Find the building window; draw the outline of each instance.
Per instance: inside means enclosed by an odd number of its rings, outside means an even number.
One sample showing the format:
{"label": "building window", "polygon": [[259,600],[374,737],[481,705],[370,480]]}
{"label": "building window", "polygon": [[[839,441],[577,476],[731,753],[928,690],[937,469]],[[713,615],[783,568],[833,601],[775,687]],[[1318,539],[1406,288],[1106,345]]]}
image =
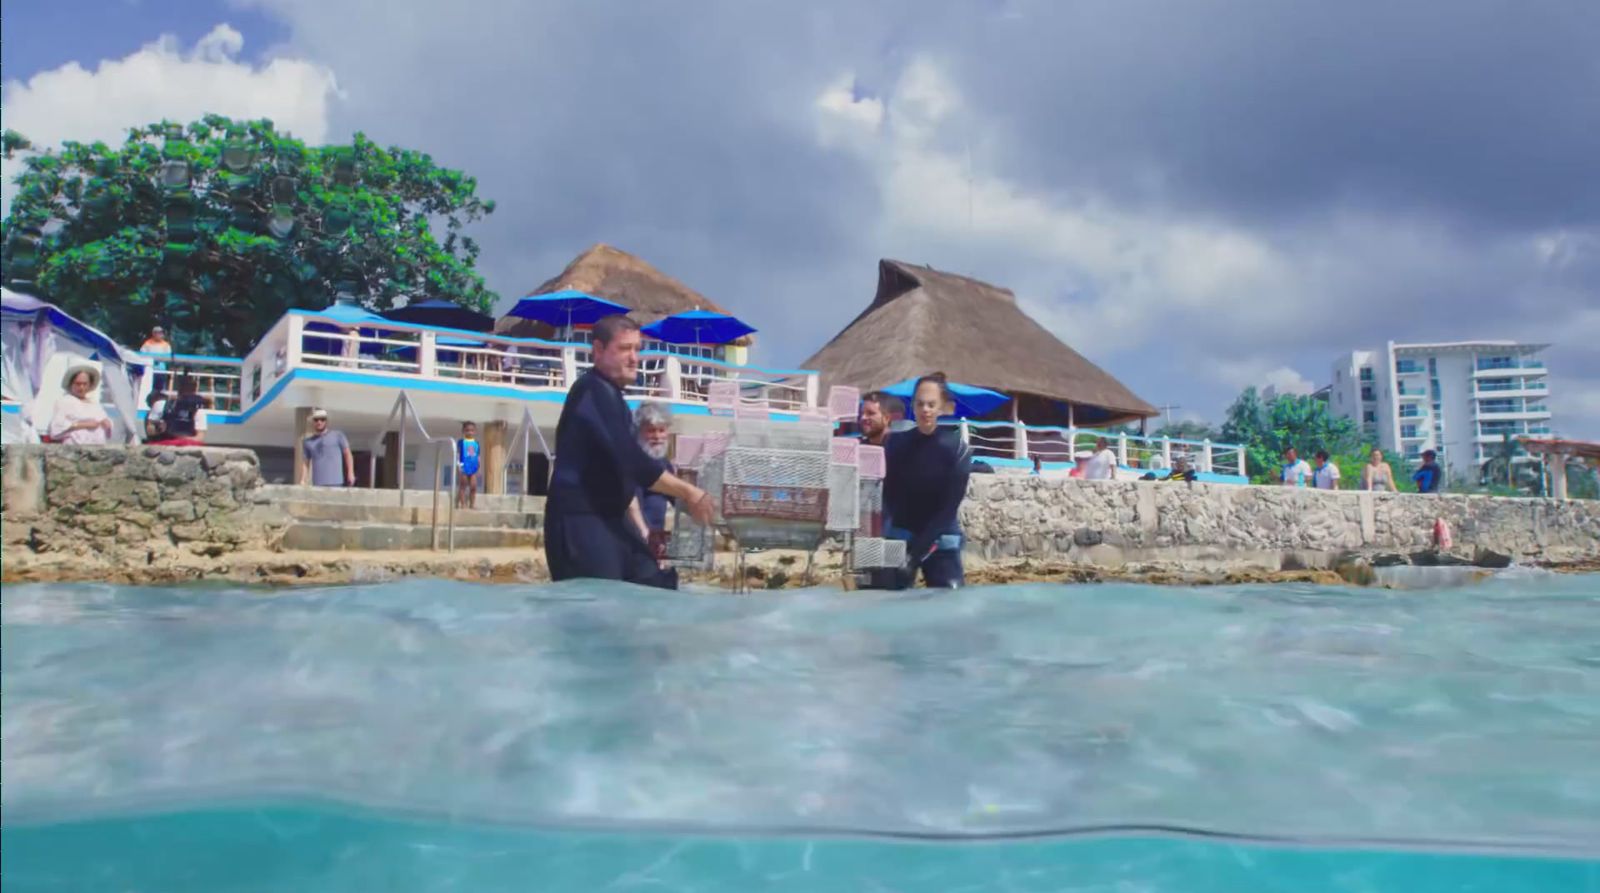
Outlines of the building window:
{"label": "building window", "polygon": [[1375,401],[1376,397],[1374,388],[1371,386],[1363,386],[1361,390],[1361,399],[1364,401]]}
{"label": "building window", "polygon": [[1372,367],[1368,366],[1364,366],[1360,368],[1359,375],[1360,382],[1372,382],[1374,379],[1374,373]]}
{"label": "building window", "polygon": [[1428,360],[1428,368],[1430,375],[1437,376],[1437,359],[1431,356]]}
{"label": "building window", "polygon": [[1401,436],[1404,438],[1412,438],[1418,436],[1416,424],[1408,424],[1401,427]]}
{"label": "building window", "polygon": [[1371,424],[1376,424],[1376,413],[1372,410],[1365,410],[1362,417],[1364,423]]}
{"label": "building window", "polygon": [[1401,408],[1398,415],[1403,418],[1418,418],[1422,415],[1415,405],[1408,405]]}

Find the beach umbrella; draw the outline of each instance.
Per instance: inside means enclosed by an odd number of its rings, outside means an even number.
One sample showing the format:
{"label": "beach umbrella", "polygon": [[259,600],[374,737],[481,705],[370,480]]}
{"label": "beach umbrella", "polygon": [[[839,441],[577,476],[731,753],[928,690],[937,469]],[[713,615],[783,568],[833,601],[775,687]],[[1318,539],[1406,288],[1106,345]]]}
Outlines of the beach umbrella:
{"label": "beach umbrella", "polygon": [[669,343],[682,344],[725,344],[757,330],[731,315],[703,310],[691,310],[667,316],[643,327],[642,331],[646,336]]}
{"label": "beach umbrella", "polygon": [[[946,383],[955,402],[954,416],[962,417],[981,416],[1008,402],[1011,398],[1002,393],[981,387],[953,382]],[[884,393],[899,397],[909,402],[912,398],[917,378],[910,378],[882,389]]]}
{"label": "beach umbrella", "polygon": [[[363,327],[367,325],[386,325],[391,321],[353,303],[340,302],[315,312],[321,318],[308,321],[305,326],[306,332],[343,333],[356,330],[361,338],[373,338],[378,334],[375,329]],[[305,350],[314,353],[328,355],[342,354],[347,341],[306,335],[304,342]],[[364,340],[358,347],[361,354],[377,355],[384,353],[384,345]]]}
{"label": "beach umbrella", "polygon": [[562,326],[569,330],[576,325],[589,325],[606,316],[627,313],[629,309],[614,302],[572,289],[552,293],[527,296],[518,302],[507,315],[536,321],[555,326]]}
{"label": "beach umbrella", "polygon": [[441,299],[429,299],[384,312],[382,316],[387,319],[399,322],[472,331],[491,331],[496,321],[492,316],[475,311],[449,300]]}

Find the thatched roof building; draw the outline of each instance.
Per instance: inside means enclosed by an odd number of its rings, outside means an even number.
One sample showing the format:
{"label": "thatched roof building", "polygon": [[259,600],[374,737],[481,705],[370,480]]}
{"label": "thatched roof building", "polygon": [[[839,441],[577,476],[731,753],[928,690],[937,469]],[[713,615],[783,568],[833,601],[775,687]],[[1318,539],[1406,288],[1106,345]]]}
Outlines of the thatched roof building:
{"label": "thatched roof building", "polygon": [[[878,291],[871,305],[804,364],[823,374],[823,385],[840,384],[873,389],[941,369],[954,381],[985,387],[1013,395],[1020,418],[1031,423],[1092,427],[1157,415],[1157,410],[1116,379],[1065,344],[1020,310],[1011,291],[966,277],[888,259],[880,261]],[[996,414],[1010,418],[1010,405]]]}
{"label": "thatched roof building", "polygon": [[[629,314],[643,325],[676,313],[697,309],[728,313],[724,308],[638,257],[606,244],[597,244],[580,253],[560,274],[530,291],[530,295],[546,294],[566,289],[573,289],[611,300],[630,308]],[[498,319],[495,332],[520,337],[551,337],[554,333],[551,327],[525,319],[507,316]],[[749,344],[749,337],[734,343]]]}

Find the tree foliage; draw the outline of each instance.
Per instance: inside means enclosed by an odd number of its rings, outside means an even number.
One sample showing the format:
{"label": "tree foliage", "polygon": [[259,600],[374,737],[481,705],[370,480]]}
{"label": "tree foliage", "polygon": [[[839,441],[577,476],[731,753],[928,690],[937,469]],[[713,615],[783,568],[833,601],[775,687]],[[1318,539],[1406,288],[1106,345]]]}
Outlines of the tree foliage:
{"label": "tree foliage", "polygon": [[[475,269],[480,247],[462,232],[467,224],[493,212],[494,204],[476,197],[476,180],[411,149],[380,147],[358,132],[350,145],[310,146],[276,130],[268,120],[238,122],[213,114],[186,126],[165,122],[132,129],[122,147],[68,142],[58,150],[28,154],[3,231],[4,282],[9,287],[37,295],[125,340],[133,341],[155,323],[167,326],[180,350],[241,352],[290,308],[322,308],[341,295],[374,310],[390,309],[401,296],[443,297],[486,311],[496,298]],[[33,148],[21,134],[6,130],[3,147],[7,157]]]}
{"label": "tree foliage", "polygon": [[[1254,387],[1246,388],[1229,408],[1221,433],[1221,440],[1246,446],[1251,479],[1259,483],[1275,483],[1283,451],[1293,446],[1307,461],[1318,450],[1327,450],[1345,476],[1358,475],[1370,447],[1361,442],[1360,433],[1354,421],[1330,413],[1325,402],[1310,396],[1280,395],[1269,401],[1263,399]],[[1395,468],[1396,480],[1400,479],[1400,468]],[[1355,486],[1353,478],[1346,486]]]}

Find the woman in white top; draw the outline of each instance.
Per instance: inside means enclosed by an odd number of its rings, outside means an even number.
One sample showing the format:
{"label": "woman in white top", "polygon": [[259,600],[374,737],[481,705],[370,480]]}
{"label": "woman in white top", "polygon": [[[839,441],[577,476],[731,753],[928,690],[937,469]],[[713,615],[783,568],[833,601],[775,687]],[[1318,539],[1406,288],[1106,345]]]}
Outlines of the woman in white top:
{"label": "woman in white top", "polygon": [[1374,448],[1370,454],[1369,461],[1363,468],[1361,480],[1362,489],[1373,491],[1390,491],[1394,489],[1392,468],[1385,462],[1381,449]]}
{"label": "woman in white top", "polygon": [[113,429],[112,424],[103,407],[90,396],[100,383],[100,373],[94,366],[74,365],[69,367],[63,378],[63,394],[57,401],[47,433],[51,441],[59,443],[85,445],[106,444]]}

